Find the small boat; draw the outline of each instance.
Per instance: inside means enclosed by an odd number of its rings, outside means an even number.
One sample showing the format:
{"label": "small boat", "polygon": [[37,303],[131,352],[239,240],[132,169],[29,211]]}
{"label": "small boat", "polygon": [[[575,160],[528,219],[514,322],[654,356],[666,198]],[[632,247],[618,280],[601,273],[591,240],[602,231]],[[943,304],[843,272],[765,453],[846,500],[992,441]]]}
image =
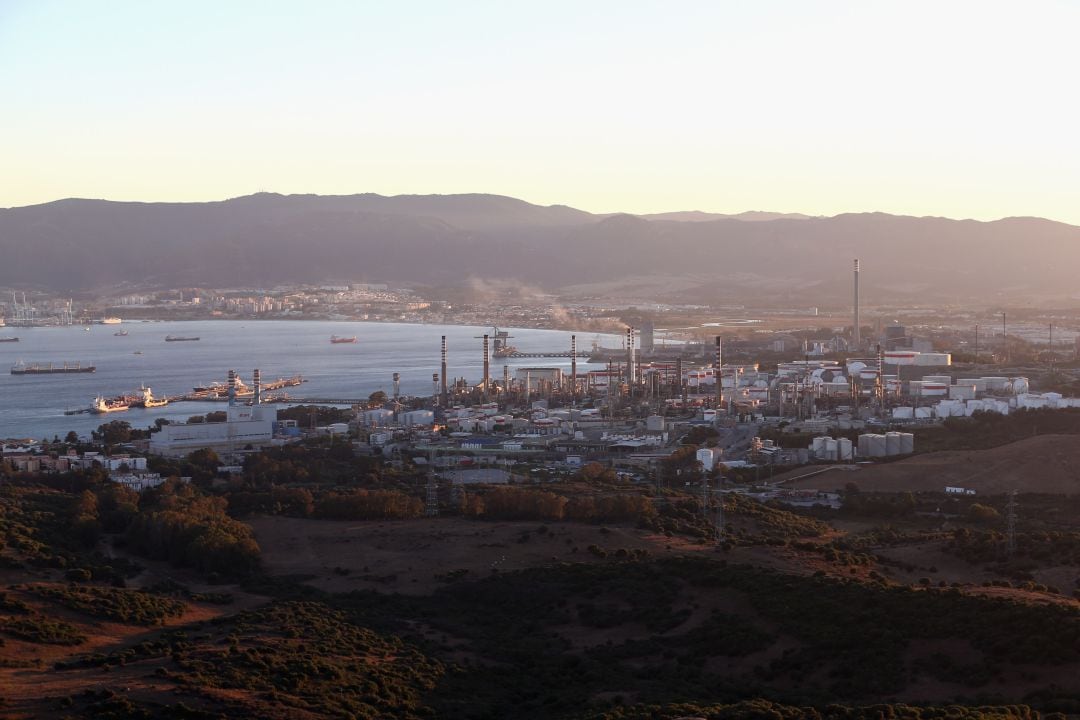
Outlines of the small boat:
{"label": "small boat", "polygon": [[87,326],[83,328],[85,332],[89,332],[91,331],[91,327]]}
{"label": "small boat", "polygon": [[329,341],[333,344],[353,344],[358,342],[357,336],[345,337],[340,337],[336,335],[332,335]]}
{"label": "small boat", "polygon": [[167,335],[165,339],[166,342],[196,341],[200,341],[200,337],[196,336],[179,336]]}
{"label": "small boat", "polygon": [[0,342],[19,342],[19,338],[12,336],[5,336],[0,338]]}
{"label": "small boat", "polygon": [[143,355],[143,351],[139,350],[135,350],[133,354],[136,355]]}
{"label": "small boat", "polygon": [[126,330],[123,330],[116,332],[112,335],[119,337],[129,336],[127,335],[129,334]]}

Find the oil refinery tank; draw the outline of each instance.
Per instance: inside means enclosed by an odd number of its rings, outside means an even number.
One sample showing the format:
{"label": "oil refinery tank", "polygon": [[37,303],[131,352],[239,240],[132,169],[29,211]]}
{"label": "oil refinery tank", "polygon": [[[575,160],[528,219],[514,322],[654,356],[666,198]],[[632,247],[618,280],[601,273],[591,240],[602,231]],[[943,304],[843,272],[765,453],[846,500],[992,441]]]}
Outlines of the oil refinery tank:
{"label": "oil refinery tank", "polygon": [[888,432],[885,434],[886,448],[886,455],[889,456],[901,454],[901,441],[899,432]]}
{"label": "oil refinery tank", "polygon": [[910,433],[904,433],[900,433],[900,442],[901,454],[910,454],[914,452],[914,434]]}
{"label": "oil refinery tank", "polygon": [[850,461],[853,457],[853,445],[850,439],[846,438],[841,438],[837,440],[838,450],[838,455],[837,459],[840,461]]}

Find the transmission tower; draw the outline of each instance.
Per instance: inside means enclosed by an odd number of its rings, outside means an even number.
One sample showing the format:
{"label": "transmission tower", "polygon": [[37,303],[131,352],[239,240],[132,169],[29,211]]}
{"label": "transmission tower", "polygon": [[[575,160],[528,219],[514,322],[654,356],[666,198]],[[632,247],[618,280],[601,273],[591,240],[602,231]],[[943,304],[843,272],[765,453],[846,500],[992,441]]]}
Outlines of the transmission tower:
{"label": "transmission tower", "polygon": [[1016,532],[1017,510],[1018,506],[1016,501],[1017,491],[1014,489],[1010,494],[1006,509],[1007,513],[1006,517],[1007,523],[1007,554],[1009,558],[1013,557],[1016,551]]}
{"label": "transmission tower", "polygon": [[436,455],[433,451],[429,457],[429,468],[426,489],[426,496],[425,515],[429,517],[437,517],[439,514],[438,491],[438,486],[435,468],[435,461]]}

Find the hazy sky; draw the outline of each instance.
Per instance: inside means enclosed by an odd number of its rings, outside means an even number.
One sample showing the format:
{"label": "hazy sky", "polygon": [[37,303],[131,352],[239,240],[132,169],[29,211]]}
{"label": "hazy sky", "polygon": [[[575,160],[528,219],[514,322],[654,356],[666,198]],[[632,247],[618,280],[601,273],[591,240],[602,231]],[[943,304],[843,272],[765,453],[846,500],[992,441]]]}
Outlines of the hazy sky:
{"label": "hazy sky", "polygon": [[580,1],[319,2],[0,0],[0,208],[75,196],[135,200],[211,200],[261,191],[328,194],[494,192],[543,204],[562,203],[593,211],[776,210],[822,214],[867,210],[986,219],[1012,215],[1039,215],[1080,224],[1080,3],[1075,2],[716,0],[697,2]]}

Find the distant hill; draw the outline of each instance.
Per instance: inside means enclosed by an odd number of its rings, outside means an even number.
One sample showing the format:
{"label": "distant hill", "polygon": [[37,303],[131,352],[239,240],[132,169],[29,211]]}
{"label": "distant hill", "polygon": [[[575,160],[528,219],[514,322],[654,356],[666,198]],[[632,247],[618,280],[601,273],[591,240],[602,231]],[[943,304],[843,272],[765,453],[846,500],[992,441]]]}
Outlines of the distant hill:
{"label": "distant hill", "polygon": [[779,219],[807,219],[813,216],[796,213],[781,213],[757,211],[751,211],[735,214],[722,214],[697,211],[678,211],[673,212],[646,214],[638,216],[648,220],[669,220],[685,222],[702,222],[720,219],[733,219],[747,221],[765,221]]}
{"label": "distant hill", "polygon": [[1080,228],[1037,218],[1012,218],[991,222],[898,216],[876,213],[815,217],[749,213],[712,219],[696,212],[647,217],[622,214],[596,215],[564,206],[540,206],[498,195],[393,196],[367,194],[344,196],[256,194],[217,203],[139,203],[72,199],[0,211],[0,286],[76,291],[138,286],[271,286],[278,283],[363,280],[453,286],[475,279],[509,281],[551,289],[573,286],[586,293],[633,295],[639,283],[649,287],[650,297],[702,301],[735,299],[823,304],[848,298],[852,257],[862,259],[864,295],[869,302],[888,299],[1030,298],[1073,294],[1080,255]]}

